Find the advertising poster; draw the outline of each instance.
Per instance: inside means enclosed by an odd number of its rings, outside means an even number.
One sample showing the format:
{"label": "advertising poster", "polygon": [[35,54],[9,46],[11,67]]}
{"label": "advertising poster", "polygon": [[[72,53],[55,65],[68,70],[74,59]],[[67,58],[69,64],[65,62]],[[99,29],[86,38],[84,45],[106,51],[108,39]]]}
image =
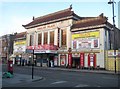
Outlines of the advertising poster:
{"label": "advertising poster", "polygon": [[24,40],[22,41],[18,41],[14,43],[14,52],[25,52],[26,50],[26,41]]}
{"label": "advertising poster", "polygon": [[72,34],[72,48],[75,49],[75,48],[78,49],[88,49],[95,48],[99,48],[99,31],[93,31],[95,32],[90,32],[80,33],[76,33]]}
{"label": "advertising poster", "polygon": [[88,66],[91,67],[96,67],[96,54],[88,54]]}
{"label": "advertising poster", "polygon": [[73,49],[76,49],[77,45],[77,41],[73,41]]}
{"label": "advertising poster", "polygon": [[57,66],[58,64],[58,56],[54,56],[54,66]]}
{"label": "advertising poster", "polygon": [[66,57],[66,55],[60,55],[60,63],[63,67],[65,65]]}

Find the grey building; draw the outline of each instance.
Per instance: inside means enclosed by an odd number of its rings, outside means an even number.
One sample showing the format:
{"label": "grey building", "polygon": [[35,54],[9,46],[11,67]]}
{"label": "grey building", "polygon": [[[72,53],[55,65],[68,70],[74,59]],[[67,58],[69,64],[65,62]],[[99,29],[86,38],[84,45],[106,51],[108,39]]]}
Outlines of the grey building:
{"label": "grey building", "polygon": [[16,34],[8,34],[1,36],[0,44],[1,42],[0,46],[1,50],[0,48],[1,57],[3,62],[6,63],[10,56],[11,55],[13,54],[13,47],[14,35]]}

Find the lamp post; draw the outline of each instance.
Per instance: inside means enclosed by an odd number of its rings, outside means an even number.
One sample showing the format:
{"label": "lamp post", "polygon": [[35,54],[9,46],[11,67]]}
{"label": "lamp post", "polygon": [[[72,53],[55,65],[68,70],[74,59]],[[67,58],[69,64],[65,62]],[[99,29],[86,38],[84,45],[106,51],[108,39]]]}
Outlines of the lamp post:
{"label": "lamp post", "polygon": [[33,51],[33,55],[32,66],[32,78],[33,80],[34,70],[34,48]]}
{"label": "lamp post", "polygon": [[34,49],[32,50],[33,58],[32,57],[30,54],[29,58],[31,59],[32,58],[32,78],[33,80],[34,72]]}
{"label": "lamp post", "polygon": [[112,4],[112,8],[113,20],[113,25],[114,37],[114,42],[113,46],[114,44],[113,50],[114,48],[114,57],[115,61],[114,59],[115,72],[116,74],[116,47],[115,34],[115,20],[114,9],[114,5],[115,1],[113,0],[112,1],[110,0],[108,3],[108,4]]}

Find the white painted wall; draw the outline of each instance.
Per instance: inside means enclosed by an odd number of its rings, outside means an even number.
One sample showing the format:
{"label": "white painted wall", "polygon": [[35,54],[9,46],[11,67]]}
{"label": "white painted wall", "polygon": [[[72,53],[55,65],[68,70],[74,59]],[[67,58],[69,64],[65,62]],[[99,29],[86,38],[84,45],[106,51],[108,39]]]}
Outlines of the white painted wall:
{"label": "white painted wall", "polygon": [[95,56],[97,56],[97,66],[99,66],[103,68],[105,67],[104,62],[104,58],[105,54],[104,56],[105,43],[105,32],[104,28],[100,28],[102,29],[99,29],[100,33],[100,53],[99,53]]}
{"label": "white painted wall", "polygon": [[57,45],[58,41],[58,28],[54,30],[54,45]]}

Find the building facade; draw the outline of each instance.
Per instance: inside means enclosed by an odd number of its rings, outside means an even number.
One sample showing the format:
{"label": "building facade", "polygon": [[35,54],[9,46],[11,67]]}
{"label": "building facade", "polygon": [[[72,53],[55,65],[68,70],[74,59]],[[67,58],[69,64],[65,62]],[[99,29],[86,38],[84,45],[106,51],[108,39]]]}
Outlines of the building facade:
{"label": "building facade", "polygon": [[101,68],[105,68],[105,50],[107,50],[111,48],[112,47],[110,47],[112,43],[110,44],[109,40],[110,38],[110,32],[111,28],[110,26],[112,25],[108,25],[107,18],[102,15],[99,16],[95,18],[91,18],[78,21],[77,21],[74,23],[71,32],[72,30],[72,46],[73,60],[72,60],[75,67],[75,64],[79,64],[82,67],[89,68],[93,67],[94,68],[100,67]]}
{"label": "building facade", "polygon": [[[56,66],[67,67],[72,68],[70,67],[83,68],[88,68],[92,67],[94,68],[98,67],[105,68],[105,50],[112,49],[113,47],[113,33],[111,30],[112,26],[108,21],[107,23],[107,18],[103,16],[103,14],[97,17],[81,17],[77,15],[70,9],[72,9],[70,6],[70,8],[63,10],[50,14],[36,18],[33,19],[33,21],[25,25],[23,25],[27,30],[27,50],[32,51],[30,50],[35,50],[31,52],[33,52],[35,56],[34,58],[36,59],[38,67],[39,66],[43,66],[48,67],[46,66],[52,67],[53,65]],[[119,42],[118,45],[116,46],[119,46]]]}
{"label": "building facade", "polygon": [[27,48],[30,49],[34,46],[34,53],[35,53],[38,64],[38,65],[43,66],[53,66],[50,64],[54,64],[54,66],[65,66],[69,63],[67,63],[68,56],[67,54],[68,50],[71,46],[71,27],[74,20],[78,20],[81,19],[80,17],[76,15],[72,10],[71,12],[71,8],[70,8],[50,14],[45,16],[36,18],[30,23],[24,26],[27,30]]}
{"label": "building facade", "polygon": [[0,37],[0,61],[2,61],[2,37]]}
{"label": "building facade", "polygon": [[15,34],[6,34],[8,35],[1,36],[1,50],[0,48],[1,52],[1,56],[2,60],[3,63],[7,63],[7,61],[9,58],[13,53],[13,43]]}
{"label": "building facade", "polygon": [[26,32],[20,32],[22,33],[17,33],[14,40],[14,48],[13,52],[14,56],[13,63],[14,64],[22,65],[22,61],[30,59],[26,57],[28,57],[28,56],[26,52]]}

